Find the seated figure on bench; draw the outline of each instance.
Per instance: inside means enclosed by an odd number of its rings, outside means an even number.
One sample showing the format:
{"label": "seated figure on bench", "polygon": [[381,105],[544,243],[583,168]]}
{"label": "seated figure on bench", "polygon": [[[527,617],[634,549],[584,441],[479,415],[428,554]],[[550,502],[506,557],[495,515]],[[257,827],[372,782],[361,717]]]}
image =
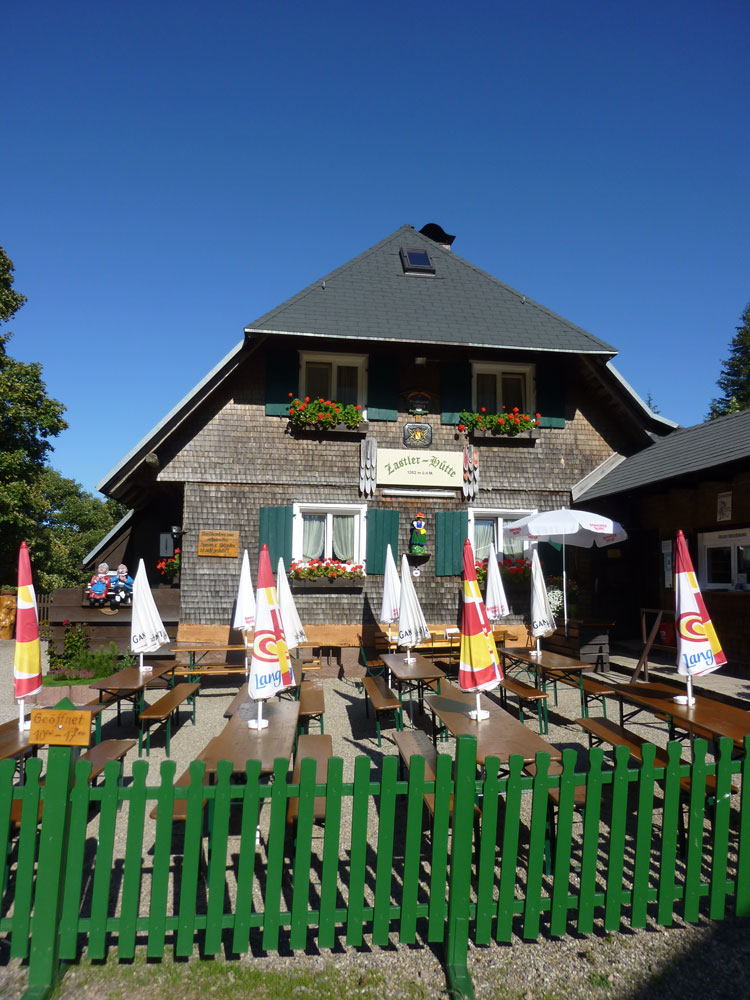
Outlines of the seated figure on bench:
{"label": "seated figure on bench", "polygon": [[88,594],[89,604],[93,607],[103,606],[108,600],[111,583],[108,564],[104,562],[98,565],[97,571],[92,577],[88,587]]}
{"label": "seated figure on bench", "polygon": [[110,594],[110,606],[115,609],[132,604],[133,578],[129,575],[127,566],[119,563]]}

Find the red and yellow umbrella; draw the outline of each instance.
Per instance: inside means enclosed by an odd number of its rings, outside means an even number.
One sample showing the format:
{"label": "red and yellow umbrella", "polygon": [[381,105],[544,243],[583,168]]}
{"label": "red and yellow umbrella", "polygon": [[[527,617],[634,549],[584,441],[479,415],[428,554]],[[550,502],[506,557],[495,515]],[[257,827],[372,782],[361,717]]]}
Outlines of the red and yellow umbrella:
{"label": "red and yellow umbrella", "polygon": [[474,555],[470,541],[465,539],[463,555],[463,601],[461,629],[459,680],[460,687],[464,690],[478,692],[496,687],[503,678],[503,674],[490,624],[477,580]]}
{"label": "red and yellow umbrella", "polygon": [[32,577],[29,553],[27,543],[22,541],[19,552],[16,627],[16,642],[14,658],[14,693],[16,699],[21,700],[38,692],[42,686],[41,655],[37,606]]}

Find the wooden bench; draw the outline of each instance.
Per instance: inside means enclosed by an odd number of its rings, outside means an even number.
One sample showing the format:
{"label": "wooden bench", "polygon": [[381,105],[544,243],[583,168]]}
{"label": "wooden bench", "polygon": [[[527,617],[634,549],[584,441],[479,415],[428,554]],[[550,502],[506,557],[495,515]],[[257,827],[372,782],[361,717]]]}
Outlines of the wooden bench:
{"label": "wooden bench", "polygon": [[367,676],[362,680],[365,698],[365,709],[366,715],[369,719],[369,703],[372,704],[375,716],[378,747],[382,746],[381,737],[380,714],[386,712],[393,712],[397,731],[403,730],[403,723],[401,705],[399,699],[387,684],[385,678],[381,676]]}
{"label": "wooden bench", "polygon": [[322,735],[324,731],[324,722],[325,704],[323,687],[318,681],[304,680],[299,688],[299,713],[298,732],[303,733],[309,733],[309,726],[311,721],[317,721]]}
{"label": "wooden bench", "polygon": [[569,676],[556,675],[552,678],[555,689],[555,705],[556,703],[556,684],[561,683],[578,689],[580,693],[582,716],[588,717],[588,706],[590,701],[601,701],[604,716],[606,720],[606,697],[614,696],[617,685],[610,682],[603,681],[582,673],[577,676],[567,675]]}
{"label": "wooden bench", "polygon": [[[188,799],[175,799],[173,806],[173,822],[185,822],[187,818],[187,805]],[[190,786],[191,780],[189,766],[174,782],[174,788]],[[211,778],[209,771],[205,770],[203,778],[203,784],[208,785]],[[151,819],[157,819],[158,811],[158,804],[153,807],[150,813]],[[203,807],[205,807],[207,800],[203,799]]]}
{"label": "wooden bench", "polygon": [[547,706],[548,694],[517,678],[506,676],[499,683],[501,701],[502,707],[507,708],[507,693],[509,692],[517,697],[518,701],[520,720],[525,724],[524,703],[535,703],[537,711],[539,730],[540,734],[548,732]]}
{"label": "wooden bench", "polygon": [[[633,759],[642,762],[642,749],[649,741],[609,720],[601,718],[587,718],[578,718],[576,722],[588,733],[590,746],[606,743],[615,746],[622,745],[628,748]],[[655,764],[659,767],[666,767],[669,762],[667,751],[661,748],[656,747]],[[683,795],[689,795],[692,780],[688,775],[680,778],[680,790]],[[716,776],[708,775],[706,779],[706,789],[709,794],[715,796],[716,790]],[[731,790],[735,795],[740,789],[732,783]]]}
{"label": "wooden bench", "polygon": [[[412,756],[422,756],[425,761],[424,779],[432,782],[436,781],[437,758],[437,751],[430,737],[422,731],[417,729],[412,729],[407,731],[393,733],[393,739],[399,751],[399,766],[402,778],[409,770]],[[434,818],[435,810],[435,792],[425,792],[423,797],[425,806]],[[475,827],[481,818],[481,809],[475,802]],[[450,795],[449,813],[452,817],[453,811],[454,796]]]}
{"label": "wooden bench", "polygon": [[166,723],[165,747],[166,757],[170,756],[171,727],[173,714],[179,719],[179,709],[186,702],[190,701],[192,705],[192,721],[195,726],[196,706],[196,695],[200,688],[199,682],[181,683],[176,685],[154,703],[143,710],[139,717],[140,725],[138,745],[139,756],[141,755],[144,729],[146,733],[146,754],[150,757],[150,745],[151,725]]}
{"label": "wooden bench", "polygon": [[227,625],[209,625],[186,623],[181,623],[177,630],[176,644],[170,648],[175,655],[176,666],[173,676],[191,678],[245,674],[245,647],[243,634]]}
{"label": "wooden bench", "polygon": [[[96,744],[84,753],[80,754],[78,759],[90,761],[92,765],[88,781],[92,784],[96,784],[96,780],[102,773],[107,763],[114,761],[122,762],[123,757],[136,745],[136,740],[106,740]],[[11,823],[15,826],[20,826],[24,800],[14,799],[11,806]],[[43,809],[43,801],[40,800],[37,819],[41,821]],[[44,784],[43,778],[39,784]]]}
{"label": "wooden bench", "polygon": [[[333,755],[333,745],[331,736],[322,734],[304,734],[299,736],[294,762],[293,770],[291,779],[293,784],[299,784],[301,773],[301,760],[311,758],[316,761],[316,784],[326,784],[328,761]],[[299,813],[299,797],[289,799],[287,810],[287,824],[291,827],[296,823]],[[326,802],[326,796],[316,796],[314,800],[313,812],[314,820],[320,822],[325,818]]]}

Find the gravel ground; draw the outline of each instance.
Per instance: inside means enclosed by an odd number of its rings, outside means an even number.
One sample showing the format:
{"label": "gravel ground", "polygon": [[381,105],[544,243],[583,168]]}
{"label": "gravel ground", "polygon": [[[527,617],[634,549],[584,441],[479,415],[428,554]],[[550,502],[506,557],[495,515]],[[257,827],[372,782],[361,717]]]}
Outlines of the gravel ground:
{"label": "gravel ground", "polygon": [[[469,965],[477,998],[598,998],[679,997],[683,1000],[704,1000],[708,997],[750,997],[750,922],[738,920],[714,924],[704,919],[699,925],[662,928],[607,934],[600,928],[592,935],[552,939],[544,935],[532,944],[515,937],[512,944],[469,949]],[[391,947],[351,949],[340,943],[334,952],[263,956],[255,951],[238,962],[269,970],[306,969],[316,973],[334,961],[338,969],[354,971],[363,984],[372,972],[384,977],[384,988],[392,998],[405,996],[404,983],[418,984],[424,998],[448,997],[440,951],[428,947],[398,947],[394,934]],[[396,752],[384,725],[382,750],[377,747],[373,722],[364,717],[363,700],[352,679],[327,678],[323,681],[326,700],[325,728],[333,736],[334,752],[345,760],[345,779],[352,776],[354,754],[365,753],[377,764],[383,754]],[[208,687],[199,699],[197,725],[191,726],[187,713],[172,740],[172,755],[179,773],[224,723],[223,712],[237,690],[237,683]],[[577,693],[563,686],[558,709],[550,713],[550,743],[585,746],[579,729],[572,722],[579,714]],[[15,960],[7,960],[7,949],[0,943],[0,998],[16,1000],[25,988],[26,970]],[[11,695],[12,643],[0,643],[0,722],[17,714]],[[78,982],[86,967],[67,971],[60,997],[103,996],[101,984],[91,993]],[[103,736],[123,738],[133,731],[127,714],[123,728],[117,728],[113,711],[107,711]],[[148,966],[154,978],[152,986],[140,986],[134,995],[148,997],[164,991],[159,982],[160,966]],[[163,735],[154,733],[150,766],[157,770],[164,756]],[[642,734],[662,743],[662,728],[640,727]],[[134,749],[125,760],[126,775],[138,753]],[[200,993],[190,993],[188,975],[184,1000]]]}

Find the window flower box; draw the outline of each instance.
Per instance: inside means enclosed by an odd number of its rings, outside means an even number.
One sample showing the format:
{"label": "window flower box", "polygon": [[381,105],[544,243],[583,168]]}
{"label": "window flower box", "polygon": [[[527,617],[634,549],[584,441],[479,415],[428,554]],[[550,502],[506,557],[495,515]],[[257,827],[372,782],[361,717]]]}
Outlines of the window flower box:
{"label": "window flower box", "polygon": [[292,436],[296,438],[321,438],[333,435],[344,437],[353,437],[360,438],[366,436],[369,426],[367,422],[363,422],[357,428],[351,428],[340,422],[334,426],[312,425],[290,425],[289,430]]}
{"label": "window flower box", "polygon": [[346,578],[319,577],[315,578],[290,578],[290,584],[292,591],[298,591],[309,590],[330,592],[341,591],[361,591],[364,587],[365,579],[361,577],[355,578]]}
{"label": "window flower box", "polygon": [[361,404],[347,404],[334,400],[306,396],[302,399],[295,397],[289,392],[290,403],[288,413],[290,428],[294,431],[310,431],[317,433],[324,431],[334,431],[338,433],[354,433],[362,435],[366,432],[366,428]]}
{"label": "window flower box", "polygon": [[491,440],[511,440],[520,438],[528,440],[534,436],[534,431],[538,437],[538,429],[541,424],[541,413],[532,414],[522,413],[516,406],[511,410],[507,410],[503,407],[503,411],[496,413],[489,413],[483,406],[479,412],[461,411],[459,419],[458,430],[473,436]]}
{"label": "window flower box", "polygon": [[504,444],[510,444],[523,441],[525,442],[537,440],[541,436],[539,428],[535,428],[520,432],[514,436],[510,436],[506,434],[498,434],[486,429],[477,429],[469,432],[472,440],[479,440]]}

